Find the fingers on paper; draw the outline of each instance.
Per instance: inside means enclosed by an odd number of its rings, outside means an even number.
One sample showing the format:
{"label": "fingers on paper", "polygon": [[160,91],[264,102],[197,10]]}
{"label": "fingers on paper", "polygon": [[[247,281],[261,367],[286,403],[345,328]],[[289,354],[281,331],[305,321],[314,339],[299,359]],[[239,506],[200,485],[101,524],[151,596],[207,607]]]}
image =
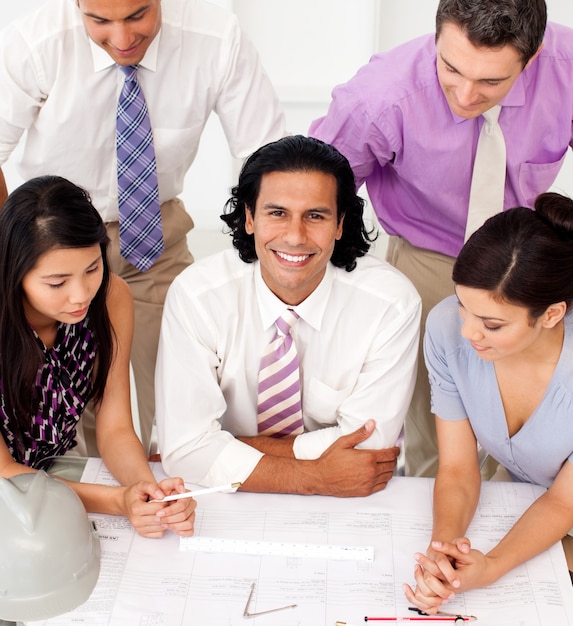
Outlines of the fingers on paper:
{"label": "fingers on paper", "polygon": [[445,600],[434,593],[426,584],[423,577],[421,568],[417,566],[414,574],[416,579],[416,585],[415,589],[407,584],[403,584],[403,590],[408,600],[418,608],[429,614],[434,614],[438,612]]}

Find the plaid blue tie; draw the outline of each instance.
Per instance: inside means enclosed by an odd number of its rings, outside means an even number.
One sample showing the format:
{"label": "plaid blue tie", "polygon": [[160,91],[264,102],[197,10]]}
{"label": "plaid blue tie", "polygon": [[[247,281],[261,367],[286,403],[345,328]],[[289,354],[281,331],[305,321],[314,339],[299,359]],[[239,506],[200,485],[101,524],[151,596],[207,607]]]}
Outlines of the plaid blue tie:
{"label": "plaid blue tie", "polygon": [[151,127],[146,103],[137,79],[137,66],[118,66],[125,75],[125,81],[119,99],[117,111],[117,132],[116,136],[120,247],[121,255],[142,271],[147,271],[164,250],[162,231],[155,157]]}

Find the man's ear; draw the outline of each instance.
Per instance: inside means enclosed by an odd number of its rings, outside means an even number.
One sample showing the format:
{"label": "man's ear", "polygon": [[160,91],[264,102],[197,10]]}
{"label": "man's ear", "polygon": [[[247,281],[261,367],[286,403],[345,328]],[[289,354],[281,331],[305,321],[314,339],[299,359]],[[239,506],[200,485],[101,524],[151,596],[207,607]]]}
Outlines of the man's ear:
{"label": "man's ear", "polygon": [[562,320],[565,315],[567,311],[567,304],[563,301],[550,305],[542,315],[542,325],[546,328],[552,328],[556,326]]}
{"label": "man's ear", "polygon": [[254,218],[253,213],[249,207],[245,207],[245,229],[246,233],[251,235],[254,234]]}
{"label": "man's ear", "polygon": [[335,238],[336,240],[340,240],[342,236],[343,232],[343,227],[345,215],[345,213],[343,213],[340,217],[337,227],[337,232]]}
{"label": "man's ear", "polygon": [[523,69],[525,69],[530,66],[533,61],[537,58],[544,46],[543,42],[538,49],[534,54],[528,61],[524,67]]}

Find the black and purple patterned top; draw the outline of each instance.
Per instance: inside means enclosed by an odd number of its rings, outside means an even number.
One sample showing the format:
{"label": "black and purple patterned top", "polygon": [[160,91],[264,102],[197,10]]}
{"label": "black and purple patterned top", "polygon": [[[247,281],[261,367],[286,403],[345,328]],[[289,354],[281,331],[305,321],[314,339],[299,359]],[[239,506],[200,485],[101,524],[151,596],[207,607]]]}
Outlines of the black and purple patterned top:
{"label": "black and purple patterned top", "polygon": [[[54,346],[48,350],[38,336],[34,333],[44,355],[44,363],[37,375],[33,406],[37,407],[32,418],[30,426],[22,435],[24,446],[16,446],[13,435],[9,429],[3,395],[0,395],[0,427],[5,441],[14,459],[18,462],[36,469],[47,469],[51,461],[47,457],[60,456],[75,446],[76,425],[85,407],[92,388],[92,376],[96,354],[96,344],[88,325],[88,317],[76,324],[59,324]],[[3,387],[0,380],[0,392]]]}

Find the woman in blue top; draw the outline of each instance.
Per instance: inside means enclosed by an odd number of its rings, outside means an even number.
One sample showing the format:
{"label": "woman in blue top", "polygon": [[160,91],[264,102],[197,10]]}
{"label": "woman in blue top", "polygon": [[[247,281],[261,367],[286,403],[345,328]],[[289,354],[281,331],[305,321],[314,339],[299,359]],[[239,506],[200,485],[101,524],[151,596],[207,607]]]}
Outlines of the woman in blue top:
{"label": "woman in blue top", "polygon": [[[425,355],[432,391],[432,409],[436,416],[439,447],[439,466],[434,489],[434,521],[431,543],[425,555],[416,554],[416,590],[405,584],[406,597],[422,610],[433,613],[457,593],[491,584],[508,571],[546,549],[565,536],[573,526],[573,312],[573,200],[549,192],[538,197],[534,211],[519,207],[491,217],[465,244],[452,271],[457,294],[438,304],[429,315],[425,338]],[[507,470],[513,479],[541,485],[549,489],[525,512],[503,539],[486,554],[471,548],[470,538],[464,536],[477,507],[481,480],[476,441]]]}
{"label": "woman in blue top", "polygon": [[195,503],[183,500],[169,505],[147,501],[185,490],[182,478],[167,479],[157,483],[150,469],[143,449],[133,429],[130,400],[129,359],[133,328],[133,301],[127,284],[109,271],[106,255],[108,240],[104,224],[85,191],[63,178],[48,176],[29,180],[10,195],[0,210],[0,434],[0,476],[7,478],[19,474],[48,468],[54,456],[63,455],[74,447],[77,424],[89,400],[95,403],[97,444],[105,464],[122,486],[118,487],[70,482],[88,511],[126,515],[140,534],[159,538],[168,528],[182,535],[192,535]]}

